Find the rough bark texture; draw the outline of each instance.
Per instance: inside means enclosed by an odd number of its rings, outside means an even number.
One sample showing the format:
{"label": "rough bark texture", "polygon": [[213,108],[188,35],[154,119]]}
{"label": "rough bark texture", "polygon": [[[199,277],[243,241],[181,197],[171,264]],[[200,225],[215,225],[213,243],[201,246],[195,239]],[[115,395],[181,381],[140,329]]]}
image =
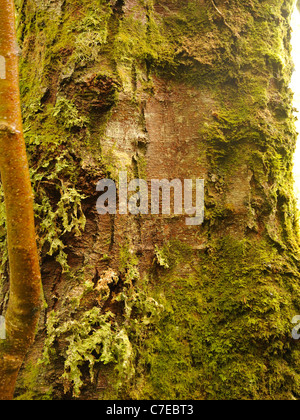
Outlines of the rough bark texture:
{"label": "rough bark texture", "polygon": [[[8,250],[10,269],[9,303],[5,312],[6,322],[6,340],[0,340],[0,399],[12,399],[17,375],[27,351],[34,338],[39,317],[39,311],[41,299],[41,281],[35,233],[33,209],[33,197],[23,135],[19,87],[18,64],[18,54],[16,38],[14,4],[12,0],[1,0],[0,19],[0,55],[5,58],[5,78],[0,80],[0,164],[1,178],[5,200]],[[2,218],[2,223],[6,219]]]}
{"label": "rough bark texture", "polygon": [[[300,398],[299,344],[291,338],[292,318],[300,313],[299,260],[299,236],[292,182],[292,158],[296,139],[292,114],[291,93],[288,88],[291,70],[289,18],[294,2],[290,0],[247,1],[197,0],[80,0],[24,0],[19,2],[19,37],[22,44],[21,79],[24,121],[36,195],[36,212],[43,259],[42,272],[47,306],[40,321],[38,339],[29,356],[18,382],[18,398],[81,399],[121,398],[196,399],[251,399]],[[186,227],[184,218],[171,216],[99,216],[96,211],[96,183],[102,178],[118,178],[119,169],[128,170],[132,177],[148,179],[205,178],[205,223],[199,227]],[[4,281],[1,293],[4,301],[6,287]],[[5,257],[2,265],[5,276]]]}

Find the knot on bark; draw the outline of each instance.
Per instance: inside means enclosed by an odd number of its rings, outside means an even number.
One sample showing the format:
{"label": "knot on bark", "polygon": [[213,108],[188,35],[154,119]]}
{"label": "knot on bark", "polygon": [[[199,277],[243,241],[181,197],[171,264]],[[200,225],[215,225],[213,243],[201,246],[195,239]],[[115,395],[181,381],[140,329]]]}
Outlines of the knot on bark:
{"label": "knot on bark", "polygon": [[17,135],[21,133],[20,131],[16,129],[16,127],[3,121],[0,121],[0,134],[2,133],[6,133],[12,135]]}

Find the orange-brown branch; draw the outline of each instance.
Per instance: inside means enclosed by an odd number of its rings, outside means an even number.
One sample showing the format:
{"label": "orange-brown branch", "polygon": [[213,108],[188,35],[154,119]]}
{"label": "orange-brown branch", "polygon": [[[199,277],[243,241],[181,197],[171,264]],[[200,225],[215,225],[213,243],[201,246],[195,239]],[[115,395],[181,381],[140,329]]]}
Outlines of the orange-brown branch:
{"label": "orange-brown branch", "polygon": [[10,267],[10,296],[6,316],[6,340],[0,340],[0,399],[11,399],[13,395],[16,379],[23,360],[29,347],[33,342],[39,314],[41,289],[40,271],[36,243],[33,208],[33,196],[23,135],[20,102],[18,67],[18,57],[15,26],[15,13],[13,0],[0,0],[0,56],[5,57],[2,60],[5,64],[0,81],[0,164],[1,178],[4,190],[6,210],[9,261]]}

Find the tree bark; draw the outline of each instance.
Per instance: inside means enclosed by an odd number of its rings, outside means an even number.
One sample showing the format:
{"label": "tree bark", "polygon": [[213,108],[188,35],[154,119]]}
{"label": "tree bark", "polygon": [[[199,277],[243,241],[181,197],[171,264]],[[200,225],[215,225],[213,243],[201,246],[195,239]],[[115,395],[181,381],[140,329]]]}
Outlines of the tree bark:
{"label": "tree bark", "polygon": [[[146,399],[294,399],[300,394],[299,360],[296,341],[292,339],[292,318],[300,313],[299,232],[292,177],[292,160],[296,138],[289,81],[291,73],[289,20],[295,1],[243,1],[204,0],[152,1],[127,0],[78,2],[73,0],[40,1],[28,0],[20,5],[18,34],[22,43],[21,84],[26,132],[37,199],[37,217],[43,255],[42,274],[48,308],[41,321],[36,347],[30,354],[18,384],[19,398]],[[103,178],[118,179],[119,170],[128,171],[128,179],[205,179],[205,221],[200,227],[186,226],[185,217],[153,215],[133,216],[96,214],[96,183]],[[40,359],[39,368],[32,373],[32,366]]]}
{"label": "tree bark", "polygon": [[35,233],[33,210],[33,197],[23,136],[19,89],[18,64],[18,53],[15,26],[15,15],[14,4],[12,0],[1,0],[0,19],[0,54],[5,60],[5,78],[0,81],[0,170],[5,199],[8,248],[10,271],[10,281],[9,304],[5,315],[6,323],[6,340],[0,340],[0,399],[12,399],[18,372],[29,347],[33,341],[39,314],[41,299],[41,283]]}

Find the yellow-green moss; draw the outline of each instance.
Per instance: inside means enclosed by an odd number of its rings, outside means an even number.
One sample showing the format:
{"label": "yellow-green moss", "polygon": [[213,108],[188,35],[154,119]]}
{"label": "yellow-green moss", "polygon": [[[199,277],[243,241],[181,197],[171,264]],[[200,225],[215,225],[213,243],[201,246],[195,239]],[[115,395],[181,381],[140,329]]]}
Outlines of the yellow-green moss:
{"label": "yellow-green moss", "polygon": [[298,395],[300,382],[299,362],[295,362],[297,344],[291,340],[291,321],[294,313],[299,312],[299,275],[295,263],[287,266],[287,262],[270,244],[263,241],[259,243],[227,237],[210,243],[208,251],[197,255],[176,243],[167,243],[167,254],[173,258],[172,268],[165,266],[153,275],[152,294],[160,299],[166,310],[160,321],[156,324],[153,334],[143,345],[145,349],[139,360],[147,374],[143,381],[143,387],[137,395],[141,398],[203,399],[292,399]]}

